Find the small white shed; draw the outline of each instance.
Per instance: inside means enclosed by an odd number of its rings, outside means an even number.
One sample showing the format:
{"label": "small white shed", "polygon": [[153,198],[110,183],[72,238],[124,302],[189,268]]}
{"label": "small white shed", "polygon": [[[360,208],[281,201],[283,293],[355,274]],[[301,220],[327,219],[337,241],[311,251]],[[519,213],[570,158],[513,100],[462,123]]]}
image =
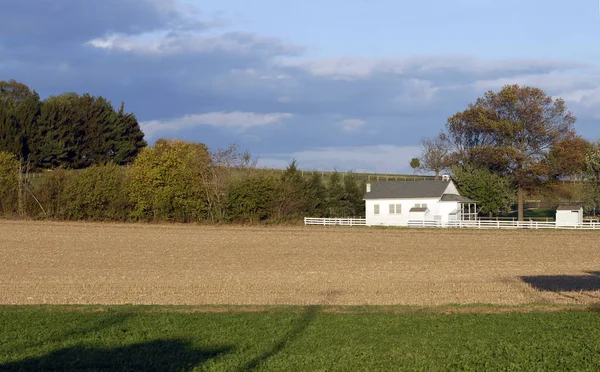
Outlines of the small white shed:
{"label": "small white shed", "polygon": [[583,223],[583,207],[580,205],[562,205],[557,208],[556,213],[556,226],[575,226]]}

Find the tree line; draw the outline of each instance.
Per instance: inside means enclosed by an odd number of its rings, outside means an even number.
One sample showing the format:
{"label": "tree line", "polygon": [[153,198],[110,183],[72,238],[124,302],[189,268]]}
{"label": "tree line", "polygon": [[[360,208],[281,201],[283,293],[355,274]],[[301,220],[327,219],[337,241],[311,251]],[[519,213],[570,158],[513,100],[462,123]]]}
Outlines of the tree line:
{"label": "tree line", "polygon": [[[342,179],[336,171],[326,185],[317,173],[305,181],[294,162],[279,176],[258,171],[252,157],[235,146],[222,150],[211,151],[203,144],[180,141],[159,140],[152,148],[148,147],[135,115],[125,112],[123,103],[117,111],[106,98],[68,93],[40,100],[39,95],[24,84],[13,81],[0,81],[0,193],[3,213],[66,219],[83,219],[197,221],[275,221],[310,215],[317,217],[364,216],[364,184],[351,175]],[[412,168],[432,172],[438,177],[442,171],[450,171],[462,194],[478,201],[482,212],[491,214],[506,210],[516,201],[522,220],[525,195],[555,192],[559,179],[578,177],[585,181],[583,197],[589,209],[600,208],[600,142],[591,143],[579,136],[574,129],[575,118],[562,99],[551,97],[536,87],[507,85],[498,92],[490,91],[447,120],[446,127],[437,137],[422,140],[422,156],[411,160]],[[49,170],[36,185],[26,173],[41,170]]]}
{"label": "tree line", "polygon": [[352,174],[347,174],[342,178],[340,173],[334,172],[327,183],[315,172],[310,179],[304,179],[294,160],[284,172],[278,175],[256,169],[256,162],[248,152],[241,152],[236,145],[211,152],[204,144],[160,139],[151,147],[145,147],[129,166],[120,166],[114,163],[93,166],[77,171],[60,168],[47,172],[40,179],[28,177],[22,171],[20,163],[12,153],[0,153],[0,212],[5,215],[17,215],[24,217],[75,220],[208,222],[240,222],[245,223],[290,221],[305,216],[330,217],[343,217],[364,216],[364,182],[358,182]]}
{"label": "tree line", "polygon": [[117,111],[104,97],[96,97],[86,94],[66,93],[41,100],[37,93],[24,84],[13,81],[0,81],[0,151],[10,153],[20,160],[26,162],[34,169],[51,169],[59,167],[70,169],[82,169],[93,165],[113,163],[120,165],[127,164],[133,161],[141,149],[146,146],[143,133],[134,114],[125,112],[123,103]]}
{"label": "tree line", "polygon": [[534,87],[514,85],[506,85],[498,92],[489,91],[468,106],[466,110],[456,113],[447,120],[446,128],[436,137],[422,140],[422,156],[411,160],[412,168],[434,172],[437,179],[441,171],[450,171],[462,194],[478,201],[482,212],[491,214],[507,210],[516,199],[519,220],[523,220],[525,194],[555,193],[560,179],[579,177],[584,183],[584,192],[582,196],[588,209],[594,210],[600,206],[600,142],[592,143],[579,136],[574,129],[575,117],[566,107],[564,100],[549,96],[542,90]]}

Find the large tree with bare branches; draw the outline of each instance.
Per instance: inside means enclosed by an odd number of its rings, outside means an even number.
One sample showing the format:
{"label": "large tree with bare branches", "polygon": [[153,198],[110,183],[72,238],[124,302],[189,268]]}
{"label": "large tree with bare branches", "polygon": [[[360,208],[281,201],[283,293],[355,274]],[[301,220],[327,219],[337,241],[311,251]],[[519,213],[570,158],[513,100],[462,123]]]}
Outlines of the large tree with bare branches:
{"label": "large tree with bare branches", "polygon": [[421,170],[434,172],[436,181],[439,178],[440,172],[448,168],[452,165],[451,146],[446,134],[442,132],[436,137],[432,139],[423,139],[421,142],[422,153],[419,160]]}

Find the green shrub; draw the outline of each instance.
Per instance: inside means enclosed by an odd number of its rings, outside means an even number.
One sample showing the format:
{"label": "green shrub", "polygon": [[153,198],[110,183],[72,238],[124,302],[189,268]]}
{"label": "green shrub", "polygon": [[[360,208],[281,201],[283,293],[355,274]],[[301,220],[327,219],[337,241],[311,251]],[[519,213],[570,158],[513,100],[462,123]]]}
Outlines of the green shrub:
{"label": "green shrub", "polygon": [[101,166],[93,166],[76,173],[64,186],[63,200],[66,201],[63,211],[64,218],[78,220],[109,220],[122,221],[128,218],[130,207],[125,187],[125,171],[122,167],[112,164]]}
{"label": "green shrub", "polygon": [[17,160],[12,154],[5,152],[0,152],[0,212],[4,215],[13,214],[17,212],[18,204],[18,173],[19,165]]}
{"label": "green shrub", "polygon": [[157,141],[153,148],[144,148],[127,172],[127,189],[129,201],[132,205],[131,217],[140,220],[166,220],[184,222],[197,221],[206,218],[206,190],[202,181],[202,175],[210,164],[210,156],[205,145],[181,141],[169,141],[162,139]]}
{"label": "green shrub", "polygon": [[233,221],[242,222],[256,222],[264,220],[270,217],[272,204],[278,187],[278,180],[272,176],[267,174],[257,174],[252,176],[234,181],[230,186],[228,191],[227,204],[229,219]]}
{"label": "green shrub", "polygon": [[[73,172],[62,168],[58,168],[44,174],[42,178],[43,180],[37,188],[36,193],[39,200],[46,212],[46,216],[49,217],[59,219],[65,218],[66,209],[67,209],[69,201],[66,196],[66,190],[73,177]],[[29,215],[35,215],[39,209],[35,209],[35,213],[32,209]]]}

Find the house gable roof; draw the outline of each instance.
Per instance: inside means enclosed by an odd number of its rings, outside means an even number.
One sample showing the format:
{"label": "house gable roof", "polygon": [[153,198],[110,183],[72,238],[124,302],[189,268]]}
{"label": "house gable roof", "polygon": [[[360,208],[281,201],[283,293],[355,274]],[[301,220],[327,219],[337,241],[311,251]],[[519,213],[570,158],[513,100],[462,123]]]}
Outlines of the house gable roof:
{"label": "house gable roof", "polygon": [[417,180],[413,181],[379,181],[371,183],[371,191],[366,193],[364,199],[391,199],[432,198],[441,198],[444,194],[451,182],[438,180]]}

